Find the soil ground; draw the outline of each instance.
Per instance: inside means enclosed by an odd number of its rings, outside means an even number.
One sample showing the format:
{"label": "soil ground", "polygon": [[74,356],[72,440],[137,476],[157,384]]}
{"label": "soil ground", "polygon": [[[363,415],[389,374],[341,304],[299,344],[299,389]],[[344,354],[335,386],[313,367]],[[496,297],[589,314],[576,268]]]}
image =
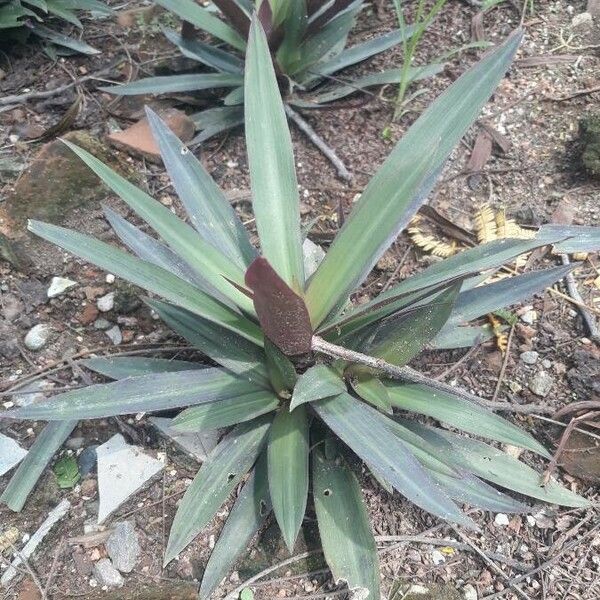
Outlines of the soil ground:
{"label": "soil ground", "polygon": [[[599,92],[578,93],[598,86],[600,14],[592,26],[572,28],[572,18],[587,9],[585,2],[536,1],[533,14],[524,15],[525,38],[517,60],[482,115],[508,143],[503,153],[497,148],[478,174],[465,171],[478,130],[475,126],[454,154],[429,204],[460,226],[472,229],[475,210],[486,202],[526,225],[541,225],[571,205],[575,224],[598,225],[600,213],[600,185],[580,169],[576,139],[579,119],[598,110]],[[482,531],[467,536],[416,509],[399,496],[386,494],[363,472],[360,478],[377,536],[418,536],[392,544],[381,542],[381,578],[387,592],[397,580],[420,585],[447,584],[462,594],[466,585],[474,586],[480,598],[593,599],[600,597],[600,536],[597,507],[585,511],[535,507],[530,516],[512,517],[506,527],[495,524],[493,515],[473,511]],[[0,308],[12,310],[11,329],[18,341],[15,356],[0,361],[2,390],[41,370],[58,387],[83,384],[81,368],[62,368],[64,358],[135,351],[149,347],[163,350],[162,355],[188,357],[189,351],[165,352],[163,347],[182,345],[126,292],[121,311],[101,315],[114,322],[119,315],[125,342],[114,348],[105,334],[79,318],[90,300],[115,288],[101,271],[46,245],[32,244],[33,263],[24,273],[0,261]],[[425,354],[413,366],[491,399],[501,377],[497,399],[519,403],[542,402],[557,410],[575,400],[591,399],[600,350],[588,339],[576,306],[557,295],[547,293],[530,301],[538,317],[529,327],[516,326],[505,361],[492,340],[466,355],[464,351]],[[351,185],[338,180],[332,167],[300,133],[292,127],[302,196],[302,219],[306,224],[319,217],[312,231],[313,240],[326,242],[337,229],[340,210],[347,214],[361,189],[423,107],[478,58],[478,52],[466,51],[451,58],[442,74],[417,86],[424,90],[399,122],[392,122],[395,90],[391,87],[349,100],[339,108],[304,113],[305,118],[338,153],[355,177]],[[161,566],[165,537],[179,499],[198,466],[159,439],[144,419],[80,423],[72,437],[83,437],[85,446],[103,442],[120,430],[129,441],[166,454],[165,475],[129,501],[113,519],[132,518],[140,534],[142,557],[117,598],[177,597],[168,587],[142,597],[142,587],[198,579],[227,511],[227,506],[180,558],[163,570]],[[125,29],[114,24],[86,22],[86,40],[103,50],[97,57],[75,57],[53,64],[43,53],[1,53],[0,96],[52,88],[122,61],[101,78],[105,81],[152,72],[158,62],[173,65],[174,54],[154,23]],[[95,479],[70,491],[58,490],[54,475],[48,469],[20,515],[0,507],[0,524],[32,534],[59,498],[68,498],[74,507],[31,558],[30,567],[48,587],[48,599],[97,597],[91,588],[89,566],[102,555],[103,547],[86,548],[70,542],[96,508]],[[47,128],[60,121],[76,96],[73,90],[57,96],[17,105],[0,113],[0,160],[8,158],[16,165],[14,172],[0,172],[0,208],[42,143],[26,141],[27,127]],[[229,195],[251,229],[246,156],[242,136],[236,132],[211,140],[197,151],[208,169]],[[333,584],[317,558],[281,569],[254,587],[256,599],[345,597]],[[84,96],[83,108],[69,129],[83,129],[102,139],[113,125],[126,126],[138,118],[143,100],[116,101],[94,90],[102,82],[92,80],[77,88]],[[430,28],[415,60],[422,65],[471,40],[475,3],[451,0]],[[432,261],[402,234],[379,264],[359,297],[372,296],[394,279],[404,278]],[[221,596],[258,571],[287,558],[271,526],[263,535],[260,550],[255,550],[222,587]],[[162,168],[121,153],[118,157],[168,207],[176,199]],[[522,15],[509,1],[484,16],[485,40],[498,42],[518,26]],[[65,224],[114,242],[97,202],[69,211]],[[361,39],[394,28],[394,14],[384,1],[362,16],[354,37]],[[599,274],[600,260],[592,254],[574,273],[586,305],[599,308],[600,291],[591,284]],[[510,416],[552,449],[561,430],[538,416]],[[30,327],[41,322],[51,324],[56,335],[40,352],[28,352],[21,340]],[[561,482],[597,503],[597,481],[559,471]],[[1,594],[4,599],[40,597],[27,572]],[[542,400],[527,388],[543,361],[554,382],[550,394]],[[80,285],[50,302],[44,296],[51,276],[66,276]],[[401,65],[401,50],[391,51],[347,74]],[[42,423],[11,424],[7,432],[29,447]],[[540,352],[540,364],[530,367],[518,358],[524,349]],[[181,98],[166,98],[161,104],[191,109]],[[309,548],[314,523],[309,514],[305,528]],[[599,441],[587,435],[582,444],[588,449]],[[422,536],[435,537],[436,543],[423,543]],[[519,576],[519,593],[510,586]],[[124,211],[113,197],[107,203]],[[543,469],[528,455],[522,459]],[[0,478],[0,490],[9,479]]]}

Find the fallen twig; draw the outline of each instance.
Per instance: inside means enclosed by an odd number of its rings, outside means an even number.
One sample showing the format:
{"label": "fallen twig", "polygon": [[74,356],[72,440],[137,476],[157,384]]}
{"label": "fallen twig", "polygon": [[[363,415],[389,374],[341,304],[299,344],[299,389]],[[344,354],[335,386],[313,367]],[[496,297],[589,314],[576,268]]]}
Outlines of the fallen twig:
{"label": "fallen twig", "polygon": [[68,83],[50,90],[30,92],[24,94],[4,96],[3,98],[0,98],[0,106],[21,104],[33,100],[41,99],[59,95],[72,88],[80,85],[88,81],[96,79],[109,72],[123,60],[119,59],[105,68],[93,73],[74,80]]}
{"label": "fallen twig", "polygon": [[547,99],[552,101],[559,102],[563,102],[580,96],[587,95],[595,93],[600,92],[600,86],[594,86],[594,87],[578,90],[568,95],[560,97],[546,96]]}
{"label": "fallen twig", "polygon": [[514,330],[515,328],[513,324],[510,329],[506,346],[504,358],[492,398],[492,402],[496,401],[500,391],[508,363],[513,336]]}
{"label": "fallen twig", "polygon": [[[567,287],[569,294],[576,304],[584,322],[586,328],[591,339],[600,344],[600,329],[599,329],[595,318],[588,309],[585,304],[583,299],[580,294],[575,279],[571,270],[565,277]],[[567,265],[571,264],[570,260],[567,254],[561,254],[560,257],[563,265]]]}
{"label": "fallen twig", "polygon": [[526,404],[522,405],[502,402],[487,401],[462,389],[431,378],[409,367],[399,367],[386,362],[386,361],[344,348],[328,342],[318,336],[312,336],[312,349],[335,358],[339,358],[347,361],[365,365],[376,370],[381,371],[393,378],[424,385],[441,392],[448,393],[479,405],[495,410],[524,414],[532,414],[536,413],[551,414],[554,410],[546,406],[534,404]]}
{"label": "fallen twig", "polygon": [[306,120],[298,113],[292,109],[289,105],[285,104],[284,106],[286,114],[310,140],[326,157],[334,166],[340,178],[348,182],[352,182],[352,176],[343,162],[334,151],[314,130]]}

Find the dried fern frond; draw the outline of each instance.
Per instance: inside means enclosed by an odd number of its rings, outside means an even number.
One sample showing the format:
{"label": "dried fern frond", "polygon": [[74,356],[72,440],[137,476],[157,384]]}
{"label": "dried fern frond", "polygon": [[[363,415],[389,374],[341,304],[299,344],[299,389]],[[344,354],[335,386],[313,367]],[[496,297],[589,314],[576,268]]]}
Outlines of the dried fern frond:
{"label": "dried fern frond", "polygon": [[19,539],[20,535],[19,530],[15,527],[10,527],[0,534],[0,555],[1,555],[8,550],[11,550]]}
{"label": "dried fern frond", "polygon": [[408,229],[409,236],[415,245],[427,252],[437,257],[447,258],[455,254],[459,251],[458,245],[454,242],[448,243],[435,237],[435,236],[422,233],[418,228],[413,227]]}
{"label": "dried fern frond", "polygon": [[480,244],[492,241],[498,239],[497,230],[496,215],[491,207],[487,204],[483,204],[475,215],[475,228],[477,239]]}
{"label": "dried fern frond", "polygon": [[505,209],[501,209],[496,214],[495,218],[497,229],[497,238],[500,239],[512,238],[525,239],[533,239],[535,236],[535,231],[526,229],[517,224],[512,218],[506,218]]}

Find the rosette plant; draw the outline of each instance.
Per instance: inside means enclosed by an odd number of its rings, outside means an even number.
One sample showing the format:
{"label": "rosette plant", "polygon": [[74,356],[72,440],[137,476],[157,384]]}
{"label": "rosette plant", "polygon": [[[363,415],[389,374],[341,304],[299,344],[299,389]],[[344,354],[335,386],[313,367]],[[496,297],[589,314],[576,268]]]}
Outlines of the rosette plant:
{"label": "rosette plant", "polygon": [[32,38],[42,42],[49,54],[76,52],[88,54],[96,54],[100,52],[77,38],[63,34],[54,27],[48,21],[57,20],[72,24],[78,28],[83,30],[83,25],[77,14],[82,11],[93,12],[106,16],[112,14],[112,10],[103,2],[99,0],[0,0],[0,43],[6,40],[11,43],[15,41],[24,42]]}
{"label": "rosette plant", "polygon": [[[3,418],[48,420],[44,443],[60,443],[79,420],[180,409],[171,426],[180,433],[225,428],[224,437],[205,461],[181,501],[171,529],[164,562],[168,564],[193,541],[238,486],[242,485],[206,568],[200,590],[201,598],[208,598],[271,513],[291,552],[307,509],[315,511],[324,554],[336,581],[342,581],[361,598],[380,599],[380,582],[377,551],[351,457],[355,455],[385,488],[396,491],[436,517],[474,529],[478,525],[459,508],[464,504],[490,511],[519,512],[528,508],[507,491],[556,504],[583,508],[588,502],[552,479],[543,486],[535,469],[478,438],[510,444],[548,458],[548,451],[528,434],[454,388],[442,385],[405,366],[441,332],[457,335],[465,322],[538,291],[564,276],[569,267],[560,266],[481,286],[488,273],[521,254],[567,237],[558,231],[542,232],[533,240],[500,240],[465,251],[391,287],[367,304],[355,305],[348,299],[425,199],[443,165],[505,73],[518,46],[520,34],[512,36],[459,78],[419,117],[374,176],[318,267],[304,259],[298,190],[290,135],[265,33],[255,18],[250,31],[245,88],[246,134],[255,218],[260,241],[260,255],[222,192],[200,164],[151,110],[147,113],[167,169],[189,218],[189,224],[86,152],[72,145],[74,152],[158,234],[153,238],[110,209],[105,213],[114,231],[132,254],[78,232],[32,220],[30,231],[152,293],[147,303],[173,329],[212,360],[216,367],[189,361],[126,357],[88,359],[84,365],[117,381],[61,393],[45,401],[1,414]],[[14,508],[32,468],[32,462],[20,468],[2,498]]]}
{"label": "rosette plant", "polygon": [[[194,143],[205,141],[216,134],[242,124],[244,119],[243,98],[243,82],[250,18],[256,4],[258,17],[266,33],[270,51],[288,111],[290,106],[314,108],[350,95],[358,90],[389,83],[409,82],[431,76],[441,71],[443,64],[436,64],[406,69],[389,69],[382,72],[372,72],[351,80],[341,80],[335,75],[340,71],[405,42],[417,29],[413,26],[406,26],[346,48],[348,36],[355,26],[357,17],[369,3],[364,0],[213,0],[220,13],[216,14],[192,0],[157,0],[157,3],[184,20],[183,32],[165,29],[165,36],[187,57],[198,62],[201,67],[199,72],[145,78],[122,85],[101,88],[111,93],[125,95],[194,92],[202,90],[228,90],[223,99],[223,106],[209,108],[192,116],[200,132]],[[213,41],[206,44],[185,33],[186,24],[210,35]],[[320,84],[337,82],[325,91],[319,89]]]}

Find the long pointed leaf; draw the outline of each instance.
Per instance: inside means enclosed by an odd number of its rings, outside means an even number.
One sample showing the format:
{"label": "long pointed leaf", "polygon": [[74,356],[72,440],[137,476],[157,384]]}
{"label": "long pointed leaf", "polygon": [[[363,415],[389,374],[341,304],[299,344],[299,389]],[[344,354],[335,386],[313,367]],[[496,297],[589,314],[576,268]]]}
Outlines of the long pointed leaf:
{"label": "long pointed leaf", "polygon": [[379,474],[404,496],[425,510],[444,519],[474,528],[472,521],[461,512],[452,501],[430,478],[413,455],[392,431],[389,424],[389,418],[346,393],[339,396],[315,402],[311,405],[319,416],[354,452],[368,464],[375,468]]}
{"label": "long pointed leaf", "polygon": [[297,292],[302,292],[304,285],[302,243],[300,231],[299,198],[291,138],[265,34],[255,18],[251,28],[246,63],[245,90],[245,111],[246,133],[254,212],[263,254],[284,281]]}
{"label": "long pointed leaf", "polygon": [[182,20],[187,21],[217,38],[229,44],[235,48],[243,51],[246,46],[245,40],[231,27],[216,17],[209,11],[192,0],[157,0],[158,4],[179,16]]}
{"label": "long pointed leaf", "polygon": [[222,440],[204,463],[183,497],[172,525],[164,560],[165,565],[172,561],[199,533],[208,523],[219,508],[253,465],[265,444],[271,423],[271,417],[265,415],[255,420],[239,425]]}
{"label": "long pointed leaf", "polygon": [[325,557],[336,583],[346,582],[350,590],[355,592],[354,598],[368,598],[368,600],[380,600],[379,563],[375,542],[359,484],[355,476],[340,456],[329,460],[319,448],[313,452],[313,494],[320,536]]}
{"label": "long pointed leaf", "polygon": [[[314,324],[319,324],[335,308],[341,305],[352,291],[362,282],[381,255],[400,231],[405,227],[427,195],[435,181],[431,175],[438,173],[452,150],[472,123],[506,71],[520,43],[521,35],[513,35],[502,46],[490,53],[449,87],[419,118],[408,131],[370,182],[310,283],[307,294],[307,302]],[[415,153],[420,154],[420,160],[409,160]],[[424,166],[425,157],[429,153],[431,158]]]}
{"label": "long pointed leaf", "polygon": [[74,420],[56,422],[47,424],[39,435],[12,477],[0,498],[0,502],[2,502],[15,512],[21,511],[27,499],[49,462],[77,425],[78,421]]}
{"label": "long pointed leaf", "polygon": [[121,379],[154,373],[158,373],[188,371],[207,368],[206,365],[189,361],[169,359],[150,358],[140,357],[100,357],[82,360],[79,364],[93,371],[115,380]]}
{"label": "long pointed leaf", "polygon": [[262,334],[257,326],[246,318],[232,311],[200,290],[162,268],[142,260],[89,236],[53,225],[36,221],[29,221],[28,229],[33,233],[102,268],[174,303],[230,330],[235,332],[258,345],[262,345]]}
{"label": "long pointed leaf", "polygon": [[259,459],[254,470],[245,484],[230,513],[207,563],[201,583],[199,595],[200,600],[208,600],[211,595],[242,554],[252,539],[264,523],[271,510],[271,502],[269,494],[266,458],[263,454]]}
{"label": "long pointed leaf", "polygon": [[278,398],[272,391],[262,390],[257,392],[253,392],[238,397],[234,397],[207,404],[192,407],[185,410],[175,417],[171,424],[171,429],[180,432],[193,432],[214,430],[244,422],[276,410],[280,403]]}
{"label": "long pointed leaf", "polygon": [[163,161],[170,175],[174,187],[190,218],[191,222],[203,239],[219,250],[242,268],[248,266],[257,255],[249,240],[248,233],[224,194],[197,159],[187,149],[177,137],[151,109],[147,108],[146,113],[155,139],[158,143]]}
{"label": "long pointed leaf", "polygon": [[305,407],[299,407],[291,413],[283,407],[277,414],[270,429],[268,448],[268,467],[269,489],[275,515],[288,549],[291,554],[300,528],[306,508],[309,478],[309,424]]}
{"label": "long pointed leaf", "polygon": [[69,142],[64,141],[74,153],[85,162],[96,175],[159,234],[168,245],[217,290],[234,301],[240,306],[252,314],[253,308],[247,297],[232,287],[225,277],[239,284],[243,284],[243,271],[217,248],[200,236],[193,228],[182,221],[167,208],[100,161],[91,154]]}
{"label": "long pointed leaf", "polygon": [[82,389],[73,390],[59,394],[45,401],[2,413],[0,418],[11,418],[56,421],[78,419],[102,418],[111,416],[173,409],[236,397],[260,389],[245,381],[237,378],[218,368],[209,368],[201,370],[153,374],[127,378],[113,383],[92,385]]}
{"label": "long pointed leaf", "polygon": [[307,402],[311,402],[325,398],[338,395],[346,391],[346,387],[341,376],[326,365],[322,364],[317,364],[309,369],[299,377],[293,392],[292,399],[290,406],[290,411]]}
{"label": "long pointed leaf", "polygon": [[124,96],[146,94],[157,94],[187,92],[222,88],[237,87],[243,83],[242,75],[233,73],[195,73],[187,74],[150,77],[124,84],[111,86],[103,86],[98,89],[115,95]]}
{"label": "long pointed leaf", "polygon": [[545,457],[549,457],[547,450],[529,434],[512,424],[508,421],[485,408],[453,395],[428,388],[421,385],[401,384],[387,380],[385,382],[391,404],[399,409],[413,412],[431,417],[441,422],[470,433],[497,441],[531,450]]}

